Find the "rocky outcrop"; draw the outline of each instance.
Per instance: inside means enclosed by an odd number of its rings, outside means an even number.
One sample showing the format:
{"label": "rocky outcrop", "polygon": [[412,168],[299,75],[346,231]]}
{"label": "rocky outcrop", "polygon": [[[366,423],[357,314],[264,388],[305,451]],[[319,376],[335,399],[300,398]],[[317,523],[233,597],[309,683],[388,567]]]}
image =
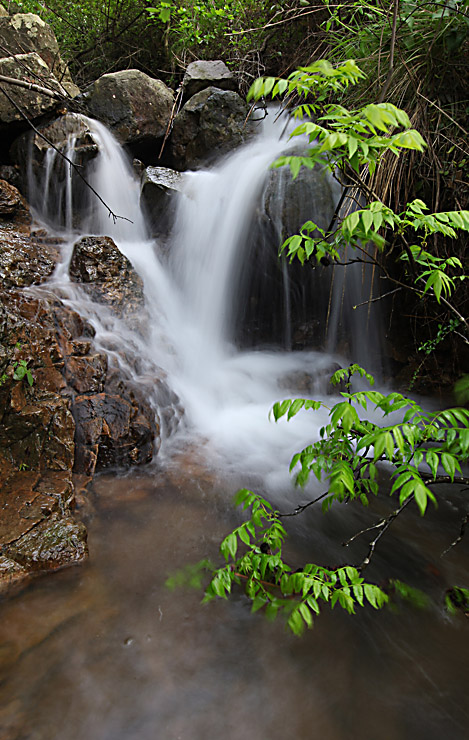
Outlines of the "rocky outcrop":
{"label": "rocky outcrop", "polygon": [[178,198],[184,187],[185,177],[183,173],[164,167],[147,167],[142,174],[141,187],[141,202],[146,214],[146,219],[152,234],[155,237],[167,235],[173,227],[176,215]]}
{"label": "rocky outcrop", "polygon": [[86,93],[86,104],[91,116],[101,121],[109,127],[120,143],[131,146],[137,157],[140,149],[147,147],[157,148],[165,134],[170,119],[173,102],[173,92],[160,80],[151,77],[138,70],[126,70],[104,75],[98,79]]}
{"label": "rocky outcrop", "polygon": [[253,124],[247,121],[248,106],[236,92],[209,87],[194,95],[184,106],[175,119],[171,139],[171,149],[174,166],[177,170],[195,169],[208,164],[246,141],[254,133]]}
{"label": "rocky outcrop", "polygon": [[[97,470],[148,463],[159,448],[161,430],[157,407],[161,409],[162,422],[168,430],[176,425],[182,412],[176,398],[157,369],[145,379],[134,380],[129,373],[110,363],[106,354],[96,349],[92,341],[94,333],[93,327],[42,285],[51,275],[59,255],[58,244],[49,244],[45,232],[29,232],[29,225],[20,233],[7,229],[15,211],[23,208],[23,200],[9,185],[6,189],[0,182],[0,205],[4,201],[5,216],[0,229],[0,385],[0,593],[19,587],[33,574],[70,565],[83,560],[87,553],[85,528],[73,519],[75,500],[72,473],[91,475]],[[70,270],[95,301],[102,301],[114,316],[131,321],[144,313],[142,284],[129,263],[109,238],[89,237],[77,242]],[[41,286],[35,294],[22,290],[28,287]],[[126,365],[139,361],[127,358]]]}
{"label": "rocky outcrop", "polygon": [[[67,66],[61,58],[59,47],[55,35],[50,26],[37,15],[29,13],[18,13],[11,16],[0,17],[0,47],[3,56],[11,56],[35,53],[43,60],[48,69],[60,86],[61,90],[72,97],[76,96],[79,92],[78,87],[73,83]],[[48,79],[40,73],[38,78],[32,80],[39,84]]]}
{"label": "rocky outcrop", "polygon": [[204,89],[211,87],[237,92],[237,82],[234,74],[228,68],[224,62],[220,60],[213,60],[209,61],[199,60],[190,63],[186,69],[183,81],[183,99],[187,100]]}

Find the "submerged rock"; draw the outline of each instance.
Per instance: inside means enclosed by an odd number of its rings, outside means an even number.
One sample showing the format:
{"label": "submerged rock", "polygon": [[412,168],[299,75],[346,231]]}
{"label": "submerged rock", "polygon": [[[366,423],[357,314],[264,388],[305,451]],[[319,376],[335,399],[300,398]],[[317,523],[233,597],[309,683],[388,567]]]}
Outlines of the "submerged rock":
{"label": "submerged rock", "polygon": [[247,140],[254,132],[253,124],[247,121],[249,108],[237,93],[229,90],[222,90],[215,87],[208,87],[195,95],[186,103],[175,119],[171,139],[171,149],[175,167],[180,170],[197,168],[208,164],[237,147]]}
{"label": "submerged rock", "polygon": [[22,537],[4,548],[6,556],[23,566],[30,572],[55,570],[81,562],[88,556],[86,527],[70,517],[63,517],[55,514],[41,522]]}

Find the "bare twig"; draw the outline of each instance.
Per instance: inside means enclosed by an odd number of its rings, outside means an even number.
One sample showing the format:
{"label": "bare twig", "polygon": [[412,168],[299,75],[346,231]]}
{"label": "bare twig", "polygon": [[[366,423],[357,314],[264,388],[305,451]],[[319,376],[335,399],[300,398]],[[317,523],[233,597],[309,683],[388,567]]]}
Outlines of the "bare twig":
{"label": "bare twig", "polygon": [[465,530],[469,520],[469,511],[463,519],[461,525],[460,533],[458,537],[451,543],[447,549],[442,552],[440,557],[444,557],[449,551],[462,541],[465,533]]}
{"label": "bare twig", "polygon": [[412,495],[397,509],[375,527],[381,527],[381,531],[378,533],[373,541],[369,543],[369,547],[368,554],[357,569],[361,573],[369,564],[374,553],[377,543],[394,521],[402,512],[414,498]]}
{"label": "bare twig", "polygon": [[469,136],[469,133],[453,118],[441,108],[437,104],[426,97],[421,93],[417,90],[417,95],[422,98],[427,102],[438,110],[447,118],[458,128],[467,136]]}
{"label": "bare twig", "polygon": [[303,505],[299,505],[293,512],[283,513],[278,513],[278,517],[291,517],[296,516],[301,513],[308,508],[326,497],[330,493],[327,491],[322,494],[315,499]]}
{"label": "bare twig", "polygon": [[399,287],[395,289],[377,297],[363,302],[355,305],[352,307],[353,309],[376,302],[396,293],[402,290],[402,289],[403,288]]}

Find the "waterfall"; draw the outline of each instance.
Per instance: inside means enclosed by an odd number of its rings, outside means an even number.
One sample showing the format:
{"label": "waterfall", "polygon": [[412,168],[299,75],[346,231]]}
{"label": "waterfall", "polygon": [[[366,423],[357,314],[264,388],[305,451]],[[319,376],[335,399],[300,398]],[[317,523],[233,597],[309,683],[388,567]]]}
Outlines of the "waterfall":
{"label": "waterfall", "polygon": [[[318,341],[317,349],[291,352],[281,348],[292,343],[292,314],[296,311],[323,325],[329,316],[330,337],[340,337],[344,294],[360,292],[361,273],[348,268],[347,284],[333,285],[330,268],[302,268],[300,282],[276,256],[280,241],[294,228],[284,212],[285,190],[293,187],[292,205],[300,224],[309,217],[327,228],[339,196],[338,186],[327,172],[304,178],[309,190],[302,191],[301,179],[292,184],[288,170],[272,171],[270,165],[275,158],[299,144],[281,136],[284,122],[271,122],[272,115],[260,135],[210,171],[188,172],[186,186],[180,200],[175,227],[165,247],[149,238],[139,203],[139,180],[122,149],[102,124],[84,118],[100,151],[90,163],[85,177],[115,214],[124,218],[112,219],[103,205],[88,192],[80,221],[64,246],[64,259],[51,284],[95,325],[97,347],[109,352],[115,362],[126,363],[126,372],[147,376],[155,366],[162,367],[184,407],[186,422],[177,439],[199,439],[209,457],[220,455],[225,465],[262,475],[269,485],[282,486],[288,481],[288,463],[292,454],[315,438],[328,417],[325,411],[299,415],[293,423],[268,421],[271,404],[284,397],[324,394],[330,370],[348,361],[336,354],[331,338],[324,352],[324,340]],[[90,301],[79,288],[68,281],[67,266],[76,232],[110,235],[143,279],[148,317],[147,331],[143,337]],[[268,318],[276,313],[272,302],[282,304],[281,339],[276,346],[237,341],[237,327],[255,303]],[[67,204],[60,226],[71,231],[73,220],[69,211],[78,198],[70,191],[71,174],[60,196],[50,182],[54,172],[55,152],[44,169],[46,180],[33,186],[47,198],[32,198],[38,212],[50,225],[53,221],[50,201],[53,192]],[[66,156],[73,157],[74,139],[70,138]],[[133,365],[124,359],[132,354],[139,360]],[[280,286],[274,296],[268,293],[273,284]],[[269,261],[276,276],[267,276]],[[167,453],[174,441],[164,447]]]}

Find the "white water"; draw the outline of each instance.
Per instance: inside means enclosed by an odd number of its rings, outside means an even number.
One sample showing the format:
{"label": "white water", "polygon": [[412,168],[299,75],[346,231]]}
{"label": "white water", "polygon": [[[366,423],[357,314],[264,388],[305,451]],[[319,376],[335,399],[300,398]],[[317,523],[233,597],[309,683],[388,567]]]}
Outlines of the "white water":
{"label": "white water", "polygon": [[[144,338],[110,315],[100,306],[94,306],[77,285],[69,284],[67,269],[75,233],[64,250],[64,260],[54,276],[55,285],[74,307],[92,322],[96,330],[96,343],[122,364],[120,348],[137,358],[140,376],[148,377],[156,365],[166,371],[170,385],[180,397],[185,411],[185,423],[179,432],[179,440],[198,439],[208,457],[246,473],[260,475],[269,486],[283,486],[289,478],[288,465],[291,456],[317,436],[318,430],[327,420],[327,411],[301,414],[291,423],[269,421],[269,411],[275,400],[302,394],[297,380],[311,376],[314,396],[324,391],[326,371],[334,362],[346,360],[321,352],[241,351],[234,345],[232,333],[241,281],[252,256],[246,252],[253,215],[262,202],[262,193],[272,161],[292,145],[279,136],[284,123],[266,127],[256,140],[234,154],[213,171],[190,173],[167,257],[162,254],[159,244],[149,239],[139,204],[139,182],[118,144],[100,123],[88,121],[101,150],[87,173],[88,180],[114,212],[125,218],[113,222],[104,206],[94,199],[82,226],[82,233],[109,234],[144,279],[145,293],[150,322]],[[290,286],[288,276],[284,282],[285,302],[288,311]],[[67,209],[64,226],[70,228],[73,216]],[[177,440],[173,440],[162,449],[168,455]],[[65,188],[67,204],[72,204],[69,183]],[[43,186],[43,193],[50,191],[48,179]],[[54,167],[48,166],[47,177],[52,177]],[[130,362],[125,370],[135,374]]]}

